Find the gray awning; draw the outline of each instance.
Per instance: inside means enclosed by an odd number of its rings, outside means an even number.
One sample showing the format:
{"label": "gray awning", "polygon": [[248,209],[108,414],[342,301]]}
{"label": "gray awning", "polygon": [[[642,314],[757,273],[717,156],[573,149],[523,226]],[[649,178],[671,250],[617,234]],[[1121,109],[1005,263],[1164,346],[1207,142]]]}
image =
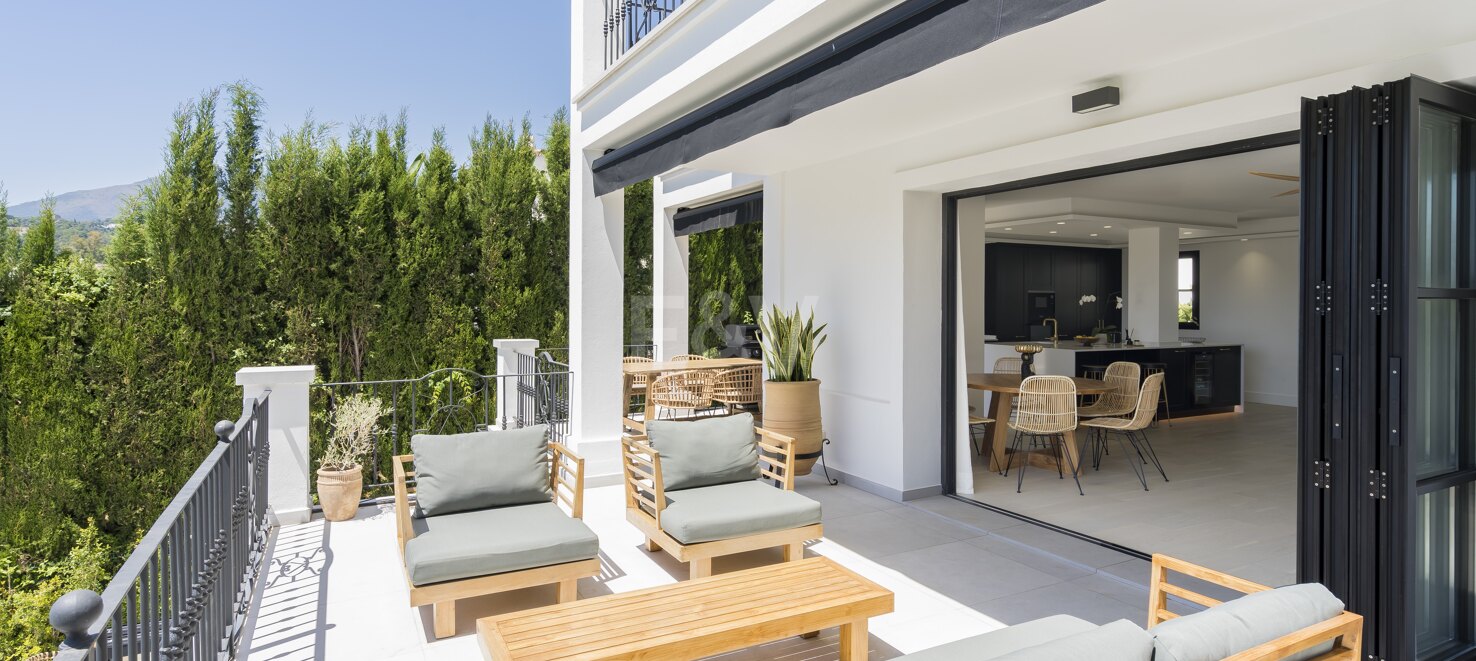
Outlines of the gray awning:
{"label": "gray awning", "polygon": [[698,207],[681,209],[673,215],[674,236],[683,236],[711,230],[758,222],[762,221],[763,192],[761,191]]}
{"label": "gray awning", "polygon": [[596,159],[593,165],[595,194],[603,195],[665,172],[770,129],[783,127],[802,117],[922,71],[950,59],[978,49],[1001,38],[1049,22],[1096,4],[1102,0],[908,0],[706,105]]}

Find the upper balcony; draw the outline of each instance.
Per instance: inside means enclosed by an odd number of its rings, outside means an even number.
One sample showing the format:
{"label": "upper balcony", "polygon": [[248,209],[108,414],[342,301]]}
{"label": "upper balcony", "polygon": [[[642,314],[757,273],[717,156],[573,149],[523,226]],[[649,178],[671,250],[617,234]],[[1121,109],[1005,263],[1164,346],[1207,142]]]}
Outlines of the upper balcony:
{"label": "upper balcony", "polygon": [[739,2],[716,0],[575,0],[573,25],[571,98],[582,146],[591,149],[612,148],[705,104],[775,68],[895,4],[901,0],[746,0]]}

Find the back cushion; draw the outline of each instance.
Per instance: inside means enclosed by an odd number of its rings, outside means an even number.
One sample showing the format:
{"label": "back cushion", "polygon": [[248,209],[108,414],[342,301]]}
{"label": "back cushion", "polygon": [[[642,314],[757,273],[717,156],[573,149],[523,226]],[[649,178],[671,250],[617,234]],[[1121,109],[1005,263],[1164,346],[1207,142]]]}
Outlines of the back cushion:
{"label": "back cushion", "polygon": [[417,434],[412,439],[417,485],[418,516],[430,516],[494,507],[551,501],[550,474],[546,424],[517,429],[444,435]]}
{"label": "back cushion", "polygon": [[[1161,623],[1152,629],[1156,653],[1155,661],[1209,661],[1218,660],[1334,617],[1342,612],[1344,604],[1320,584],[1310,583],[1289,586],[1243,596],[1203,611]],[[1332,649],[1330,643],[1287,658],[1298,661],[1313,658]]]}
{"label": "back cushion", "polygon": [[1153,658],[1153,641],[1149,634],[1132,622],[1123,619],[1083,632],[1065,636],[1049,642],[1015,651],[998,657],[994,657],[995,661],[1057,661],[1067,659],[1091,659],[1095,661],[1148,661]]}
{"label": "back cushion", "polygon": [[737,415],[692,421],[652,421],[647,424],[647,433],[650,443],[660,454],[664,490],[670,491],[757,479],[760,475],[753,417],[748,412]]}

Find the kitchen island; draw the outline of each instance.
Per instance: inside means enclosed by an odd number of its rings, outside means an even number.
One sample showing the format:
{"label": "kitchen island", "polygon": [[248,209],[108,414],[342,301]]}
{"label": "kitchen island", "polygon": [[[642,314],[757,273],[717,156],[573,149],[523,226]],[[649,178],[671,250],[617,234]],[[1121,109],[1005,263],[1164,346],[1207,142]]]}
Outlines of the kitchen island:
{"label": "kitchen island", "polygon": [[[1037,342],[1046,349],[1035,356],[1034,373],[1084,377],[1091,366],[1104,367],[1113,362],[1162,363],[1165,369],[1165,390],[1170,411],[1174,417],[1240,411],[1243,403],[1243,364],[1242,345],[1230,343],[1149,342],[1131,346],[1099,343],[1087,347],[1074,340],[1064,339],[1054,343],[1049,341]],[[986,364],[991,366],[1000,357],[1019,357],[1014,348],[1020,342],[987,342],[985,349]]]}

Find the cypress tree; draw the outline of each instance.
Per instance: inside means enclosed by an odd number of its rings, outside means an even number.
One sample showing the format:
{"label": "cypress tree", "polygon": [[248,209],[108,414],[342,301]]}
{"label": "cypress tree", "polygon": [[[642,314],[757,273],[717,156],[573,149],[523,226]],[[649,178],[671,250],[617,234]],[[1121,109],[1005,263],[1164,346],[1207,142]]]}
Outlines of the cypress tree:
{"label": "cypress tree", "polygon": [[234,292],[229,298],[228,321],[233,323],[238,342],[246,347],[259,343],[265,321],[261,303],[265,296],[264,267],[255,248],[259,233],[257,197],[263,166],[260,142],[260,116],[264,104],[259,94],[248,83],[240,82],[229,87],[232,112],[226,140],[225,169],[222,179],[223,196],[225,204],[224,217],[225,275]]}
{"label": "cypress tree", "polygon": [[327,300],[331,277],[330,266],[334,258],[333,229],[328,219],[331,211],[331,188],[323,161],[324,128],[308,119],[299,129],[282,136],[267,159],[267,171],[264,177],[261,216],[263,239],[263,262],[271,266],[267,274],[268,287],[276,302],[277,316],[273,323],[282,339],[270,360],[314,364],[328,375],[323,350],[332,340],[323,333],[323,305]]}
{"label": "cypress tree", "polygon": [[534,299],[537,305],[531,315],[546,322],[534,337],[542,339],[550,346],[568,346],[569,265],[569,216],[570,128],[566,109],[561,108],[552,116],[543,152],[546,174],[539,200],[539,219],[535,236],[536,258],[530,261],[530,277],[535,284]]}
{"label": "cypress tree", "polygon": [[527,119],[519,126],[499,123],[487,118],[478,134],[472,137],[470,160],[460,177],[465,194],[468,214],[476,224],[473,230],[479,237],[479,263],[472,271],[478,275],[482,295],[480,304],[487,338],[540,337],[548,322],[537,315],[537,283],[532,265],[537,251],[537,207],[543,176],[536,167],[537,151]]}
{"label": "cypress tree", "polygon": [[[406,272],[401,266],[403,232],[409,231],[416,209],[415,180],[408,161],[406,143],[407,119],[403,110],[393,125],[382,117],[373,134],[374,147],[371,167],[372,199],[362,201],[362,218],[377,225],[372,231],[382,237],[384,255],[387,265],[379,278],[372,324],[367,330],[369,351],[364,372],[374,378],[390,379],[417,376],[411,363],[417,332],[409,313],[411,291]],[[371,208],[377,201],[379,208]]]}
{"label": "cypress tree", "polygon": [[9,228],[8,203],[8,194],[0,185],[0,325],[3,325],[9,309],[13,303],[18,283],[18,274],[22,258],[19,236]]}
{"label": "cypress tree", "polygon": [[55,260],[55,244],[56,222],[54,198],[48,195],[42,203],[39,219],[25,234],[23,245],[22,274],[52,264]]}

